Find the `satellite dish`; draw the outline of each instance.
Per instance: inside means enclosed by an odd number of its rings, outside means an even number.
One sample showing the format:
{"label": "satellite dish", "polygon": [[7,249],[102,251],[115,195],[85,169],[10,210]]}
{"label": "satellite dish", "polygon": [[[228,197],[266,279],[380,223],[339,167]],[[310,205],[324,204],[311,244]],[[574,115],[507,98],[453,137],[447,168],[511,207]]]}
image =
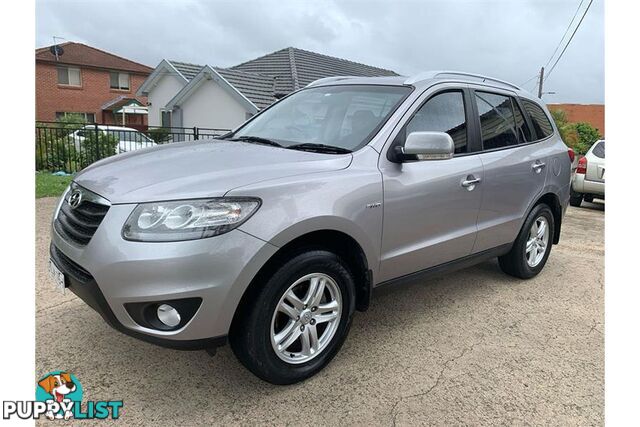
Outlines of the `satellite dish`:
{"label": "satellite dish", "polygon": [[64,51],[62,47],[58,45],[52,45],[49,50],[51,54],[57,57],[63,55],[64,53]]}

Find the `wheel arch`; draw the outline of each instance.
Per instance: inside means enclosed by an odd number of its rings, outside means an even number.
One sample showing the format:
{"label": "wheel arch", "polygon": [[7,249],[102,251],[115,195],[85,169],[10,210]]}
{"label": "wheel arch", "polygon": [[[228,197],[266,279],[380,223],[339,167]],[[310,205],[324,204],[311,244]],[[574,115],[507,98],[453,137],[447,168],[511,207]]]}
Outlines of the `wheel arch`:
{"label": "wheel arch", "polygon": [[324,249],[334,253],[344,260],[353,276],[356,287],[356,310],[361,311],[367,311],[371,297],[372,281],[372,273],[365,253],[362,247],[355,238],[342,231],[331,229],[324,229],[309,232],[295,238],[277,250],[259,270],[249,284],[241,298],[232,320],[230,331],[233,334],[234,327],[242,316],[244,310],[248,309],[260,288],[260,284],[265,283],[268,277],[274,273],[276,269],[295,254],[312,249]]}
{"label": "wheel arch", "polygon": [[552,192],[547,192],[539,197],[533,205],[529,211],[538,205],[543,203],[547,205],[551,209],[554,219],[554,235],[553,244],[558,244],[559,242],[562,220],[562,206],[559,199],[558,195]]}

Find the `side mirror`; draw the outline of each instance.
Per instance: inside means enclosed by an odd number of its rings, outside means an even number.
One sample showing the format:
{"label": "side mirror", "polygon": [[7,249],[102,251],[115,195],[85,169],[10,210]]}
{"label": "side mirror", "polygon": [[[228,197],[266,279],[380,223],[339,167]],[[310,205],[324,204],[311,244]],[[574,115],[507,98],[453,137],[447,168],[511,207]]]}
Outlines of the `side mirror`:
{"label": "side mirror", "polygon": [[412,132],[407,136],[404,147],[397,147],[397,157],[402,161],[421,160],[444,160],[453,158],[455,148],[453,140],[447,133],[441,132]]}

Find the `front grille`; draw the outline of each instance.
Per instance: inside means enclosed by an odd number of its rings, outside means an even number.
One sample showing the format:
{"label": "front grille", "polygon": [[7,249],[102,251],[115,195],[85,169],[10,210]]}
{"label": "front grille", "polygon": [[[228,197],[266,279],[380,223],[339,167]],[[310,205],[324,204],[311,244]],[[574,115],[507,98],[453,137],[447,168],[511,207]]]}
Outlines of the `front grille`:
{"label": "front grille", "polygon": [[58,249],[55,245],[51,244],[50,248],[50,252],[52,257],[54,261],[58,266],[60,268],[79,282],[84,284],[94,280],[92,276],[89,272],[73,261]]}
{"label": "front grille", "polygon": [[[54,227],[59,234],[66,240],[81,246],[87,245],[96,231],[110,207],[90,200],[82,200],[79,206],[73,209],[69,203],[69,192],[63,201],[57,217],[54,222]],[[86,190],[81,190],[87,195]]]}

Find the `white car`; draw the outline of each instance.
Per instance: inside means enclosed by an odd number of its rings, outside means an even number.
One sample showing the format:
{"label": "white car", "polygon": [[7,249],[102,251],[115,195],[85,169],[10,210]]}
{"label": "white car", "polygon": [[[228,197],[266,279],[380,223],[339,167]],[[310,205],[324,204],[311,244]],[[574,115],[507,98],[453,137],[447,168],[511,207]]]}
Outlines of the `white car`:
{"label": "white car", "polygon": [[581,205],[582,201],[592,202],[594,198],[604,199],[605,189],[605,140],[599,140],[593,144],[583,158],[579,159],[577,167],[572,177],[572,183],[570,201],[570,205],[577,207]]}
{"label": "white car", "polygon": [[[137,150],[142,148],[151,147],[157,145],[154,141],[143,133],[133,128],[105,125],[97,125],[98,131],[104,134],[110,135],[114,137],[119,141],[114,154]],[[86,134],[90,132],[95,132],[96,125],[85,125],[84,127],[73,132],[70,136],[73,139],[76,149],[79,150],[82,143],[86,138]]]}

